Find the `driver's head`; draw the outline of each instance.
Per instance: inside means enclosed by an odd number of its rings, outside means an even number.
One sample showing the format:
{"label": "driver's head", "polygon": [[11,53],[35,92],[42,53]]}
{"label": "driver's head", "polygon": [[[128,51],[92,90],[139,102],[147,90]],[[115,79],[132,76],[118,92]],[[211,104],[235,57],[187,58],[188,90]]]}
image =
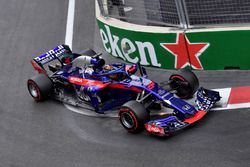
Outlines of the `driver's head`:
{"label": "driver's head", "polygon": [[111,70],[112,70],[112,66],[110,65],[105,65],[104,64],[103,69],[108,71]]}

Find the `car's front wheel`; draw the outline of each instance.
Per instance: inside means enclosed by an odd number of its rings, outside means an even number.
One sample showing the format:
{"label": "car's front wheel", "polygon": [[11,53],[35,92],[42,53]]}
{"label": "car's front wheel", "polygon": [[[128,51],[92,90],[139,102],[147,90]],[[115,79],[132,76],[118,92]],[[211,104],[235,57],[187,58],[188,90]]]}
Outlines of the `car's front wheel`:
{"label": "car's front wheel", "polygon": [[149,120],[149,114],[146,110],[144,106],[140,103],[136,101],[129,101],[122,106],[119,111],[119,118],[120,122],[122,125],[128,132],[135,133],[141,132],[144,128],[144,124]]}
{"label": "car's front wheel", "polygon": [[183,99],[187,99],[193,97],[193,96],[199,87],[199,82],[197,77],[191,70],[187,69],[180,69],[175,73],[171,75],[169,79],[170,83],[170,87],[175,90],[177,91],[176,95]]}

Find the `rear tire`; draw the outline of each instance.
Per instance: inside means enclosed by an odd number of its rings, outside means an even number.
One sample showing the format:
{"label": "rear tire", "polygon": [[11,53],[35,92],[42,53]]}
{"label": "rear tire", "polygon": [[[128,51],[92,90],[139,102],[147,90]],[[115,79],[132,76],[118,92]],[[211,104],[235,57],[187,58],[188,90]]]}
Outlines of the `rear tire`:
{"label": "rear tire", "polygon": [[120,108],[119,114],[119,118],[120,122],[125,129],[129,132],[132,133],[136,133],[140,132],[144,130],[144,125],[149,119],[149,114],[146,110],[144,106],[140,103],[136,101],[130,101],[126,103]]}
{"label": "rear tire", "polygon": [[30,94],[33,98],[34,100],[39,102],[42,101],[46,100],[51,92],[52,92],[53,87],[53,83],[52,82],[46,75],[42,74],[38,74],[36,75],[27,81],[27,87]]}
{"label": "rear tire", "polygon": [[199,87],[199,81],[197,77],[191,70],[187,69],[181,69],[176,72],[176,73],[171,75],[169,79],[170,83],[170,87],[175,90],[177,91],[176,95],[183,99],[187,99],[193,97],[194,93],[196,92]]}

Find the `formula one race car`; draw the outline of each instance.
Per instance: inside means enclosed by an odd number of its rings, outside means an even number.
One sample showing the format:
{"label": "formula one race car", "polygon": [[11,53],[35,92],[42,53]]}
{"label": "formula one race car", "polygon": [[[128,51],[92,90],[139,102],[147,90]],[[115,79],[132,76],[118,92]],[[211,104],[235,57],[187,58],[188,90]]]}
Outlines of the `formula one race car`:
{"label": "formula one race car", "polygon": [[[138,64],[134,64],[130,65],[122,63],[118,63],[107,65],[102,57],[93,50],[85,50],[82,54],[72,53],[71,49],[66,45],[60,45],[44,54],[31,60],[32,66],[39,73],[27,81],[28,91],[35,101],[43,101],[50,97],[59,100],[63,102],[82,107],[91,106],[87,109],[93,110],[98,113],[103,114],[110,109],[119,108],[119,118],[122,125],[128,132],[136,133],[146,129],[149,133],[161,136],[167,136],[192,124],[202,118],[216,102],[220,101],[220,96],[218,92],[202,88],[199,88],[199,83],[197,78],[193,72],[187,69],[180,70],[170,76],[169,80],[165,86],[161,86],[157,83],[149,79],[145,69]],[[186,102],[194,96],[196,96],[195,101]],[[140,76],[135,74],[140,72]]]}

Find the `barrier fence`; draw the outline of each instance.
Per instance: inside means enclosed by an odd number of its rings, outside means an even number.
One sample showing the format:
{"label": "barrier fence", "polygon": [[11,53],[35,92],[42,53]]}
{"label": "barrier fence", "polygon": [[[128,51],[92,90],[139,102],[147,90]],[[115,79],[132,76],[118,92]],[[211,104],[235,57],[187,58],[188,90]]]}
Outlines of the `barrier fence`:
{"label": "barrier fence", "polygon": [[98,4],[100,8],[101,14],[106,17],[110,17],[119,19],[127,22],[145,25],[170,26],[181,28],[204,27],[218,26],[227,25],[235,25],[250,24],[250,0],[98,0]]}

